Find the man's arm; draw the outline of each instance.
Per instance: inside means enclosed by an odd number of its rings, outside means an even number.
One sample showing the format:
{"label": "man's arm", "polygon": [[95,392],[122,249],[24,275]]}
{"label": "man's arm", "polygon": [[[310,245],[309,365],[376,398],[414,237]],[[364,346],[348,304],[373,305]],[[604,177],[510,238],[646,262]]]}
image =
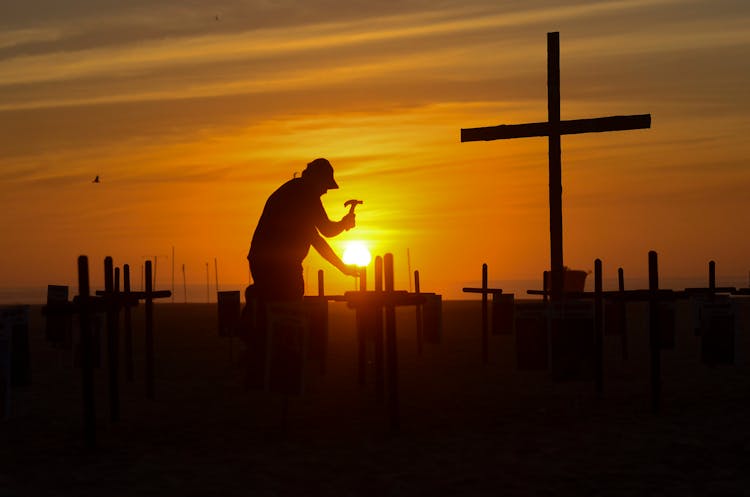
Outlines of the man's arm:
{"label": "man's arm", "polygon": [[346,214],[339,222],[331,221],[321,203],[317,207],[316,222],[316,226],[322,235],[329,238],[338,235],[343,231],[353,228],[355,225],[355,215],[353,212]]}
{"label": "man's arm", "polygon": [[344,263],[332,249],[328,243],[320,236],[317,232],[311,243],[321,256],[344,274],[351,276],[359,276],[359,269],[354,265],[348,265]]}

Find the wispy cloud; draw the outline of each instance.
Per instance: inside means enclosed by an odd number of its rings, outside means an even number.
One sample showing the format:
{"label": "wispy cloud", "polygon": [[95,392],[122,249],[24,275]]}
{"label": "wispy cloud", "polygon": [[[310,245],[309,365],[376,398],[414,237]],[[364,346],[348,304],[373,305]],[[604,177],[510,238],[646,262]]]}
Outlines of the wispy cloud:
{"label": "wispy cloud", "polygon": [[[75,105],[201,97],[336,84],[409,72],[413,73],[452,69],[454,74],[467,74],[471,68],[475,78],[487,74],[483,63],[472,63],[469,54],[497,48],[507,66],[519,67],[528,56],[528,47],[503,50],[509,36],[528,26],[615,15],[672,4],[673,0],[619,0],[567,6],[543,7],[533,5],[520,11],[508,11],[500,7],[467,7],[349,20],[225,33],[203,32],[160,39],[136,39],[116,45],[94,46],[72,50],[56,50],[50,45],[50,52],[31,55],[20,54],[0,60],[0,85],[15,91],[14,100],[0,103],[0,110],[61,105]],[[111,91],[87,92],[33,92],[33,88],[47,82],[99,80],[98,87],[104,89],[111,81]],[[728,43],[743,39],[739,28],[698,38],[700,43]],[[635,45],[613,35],[601,39],[609,46],[646,50],[647,42]],[[90,20],[76,28],[67,28],[67,36],[81,36],[80,30],[90,29]],[[677,46],[689,40],[681,37],[662,41],[656,46]],[[155,75],[174,74],[169,86],[161,85]],[[581,51],[601,48],[600,42],[572,47]],[[59,37],[60,31],[45,31],[41,39]],[[126,88],[116,84],[118,80],[135,82]],[[35,96],[24,98],[24,90],[30,87]],[[473,34],[464,41],[461,37],[469,33]],[[31,39],[30,32],[22,38]]]}

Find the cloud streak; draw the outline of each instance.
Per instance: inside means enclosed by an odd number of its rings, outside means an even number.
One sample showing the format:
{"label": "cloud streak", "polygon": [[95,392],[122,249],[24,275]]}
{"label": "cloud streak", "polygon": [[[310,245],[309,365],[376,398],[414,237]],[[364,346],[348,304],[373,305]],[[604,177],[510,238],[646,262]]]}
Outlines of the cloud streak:
{"label": "cloud streak", "polygon": [[[672,4],[672,0],[619,0],[607,2],[551,7],[533,7],[516,12],[494,11],[478,7],[414,13],[300,26],[260,29],[225,34],[203,33],[164,39],[138,39],[118,45],[6,57],[0,60],[0,87],[15,87],[91,79],[134,79],[172,72],[184,75],[193,67],[194,75],[188,75],[177,88],[148,89],[142,85],[97,96],[48,93],[47,97],[3,103],[0,109],[88,104],[172,98],[198,98],[207,96],[261,92],[269,88],[299,88],[306,85],[330,84],[398,73],[408,68],[414,72],[453,68],[456,73],[467,73],[468,69],[481,69],[481,64],[468,63],[470,50],[480,54],[483,48],[499,48],[507,65],[521,66],[529,49],[509,51],[501,49],[508,43],[507,35],[532,25],[617,15]],[[684,36],[661,39],[656,47],[615,36],[601,37],[608,47],[627,47],[629,51],[684,45],[691,39]],[[711,35],[692,37],[694,43],[718,45],[748,40],[739,25]],[[581,51],[601,49],[601,42],[573,45],[569,49]],[[41,39],[59,39],[60,30],[39,31]],[[16,42],[33,38],[32,30],[15,36]],[[387,52],[397,47],[400,53],[397,58]],[[311,59],[317,61],[319,69],[309,67]],[[246,71],[230,71],[238,65],[246,67]],[[455,42],[452,48],[445,45],[446,38]],[[214,75],[202,69],[219,68]],[[469,42],[462,42],[460,37],[470,34]],[[409,44],[418,47],[410,53]],[[496,33],[507,33],[500,39]]]}

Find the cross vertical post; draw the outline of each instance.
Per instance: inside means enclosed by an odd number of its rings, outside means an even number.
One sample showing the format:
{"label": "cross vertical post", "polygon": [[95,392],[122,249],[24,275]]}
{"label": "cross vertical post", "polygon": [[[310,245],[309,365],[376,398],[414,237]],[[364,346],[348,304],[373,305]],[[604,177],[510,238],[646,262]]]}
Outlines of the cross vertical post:
{"label": "cross vertical post", "polygon": [[561,150],[560,115],[560,61],[559,32],[547,33],[548,71],[548,112],[549,134],[548,142],[549,156],[549,200],[550,234],[551,277],[551,300],[560,300],[563,291],[562,202]]}

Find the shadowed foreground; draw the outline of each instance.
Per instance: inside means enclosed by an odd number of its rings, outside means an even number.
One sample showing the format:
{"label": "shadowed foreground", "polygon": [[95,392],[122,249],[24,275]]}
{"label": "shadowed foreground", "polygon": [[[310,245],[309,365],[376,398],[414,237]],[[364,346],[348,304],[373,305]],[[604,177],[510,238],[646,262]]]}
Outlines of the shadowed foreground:
{"label": "shadowed foreground", "polygon": [[[629,306],[629,361],[622,361],[619,337],[605,336],[605,378],[603,399],[596,400],[593,382],[552,383],[545,373],[516,372],[513,336],[491,336],[490,365],[481,366],[479,302],[445,302],[443,342],[439,345],[426,344],[421,357],[416,352],[414,308],[398,310],[401,419],[401,435],[389,436],[385,408],[376,402],[370,373],[366,389],[358,387],[354,313],[341,304],[331,304],[328,372],[321,377],[315,364],[309,364],[304,397],[290,399],[286,433],[281,427],[282,398],[242,388],[238,368],[230,363],[230,341],[216,335],[216,306],[196,304],[158,305],[155,309],[156,363],[156,401],[146,400],[144,382],[142,306],[136,310],[136,382],[128,383],[121,372],[121,421],[114,426],[107,417],[106,367],[96,371],[99,450],[86,452],[81,439],[80,370],[72,367],[70,353],[52,349],[44,340],[44,321],[36,307],[31,312],[32,387],[14,392],[13,418],[0,423],[0,497],[34,495],[115,496],[414,495],[740,495],[750,490],[747,463],[750,459],[750,373],[743,361],[750,350],[748,308],[743,309],[743,336],[738,340],[740,366],[708,368],[700,363],[700,338],[693,336],[687,306],[679,307],[676,350],[662,352],[663,398],[661,415],[651,415],[649,397],[647,316],[644,305]],[[235,340],[233,354],[236,363],[238,344]]]}

